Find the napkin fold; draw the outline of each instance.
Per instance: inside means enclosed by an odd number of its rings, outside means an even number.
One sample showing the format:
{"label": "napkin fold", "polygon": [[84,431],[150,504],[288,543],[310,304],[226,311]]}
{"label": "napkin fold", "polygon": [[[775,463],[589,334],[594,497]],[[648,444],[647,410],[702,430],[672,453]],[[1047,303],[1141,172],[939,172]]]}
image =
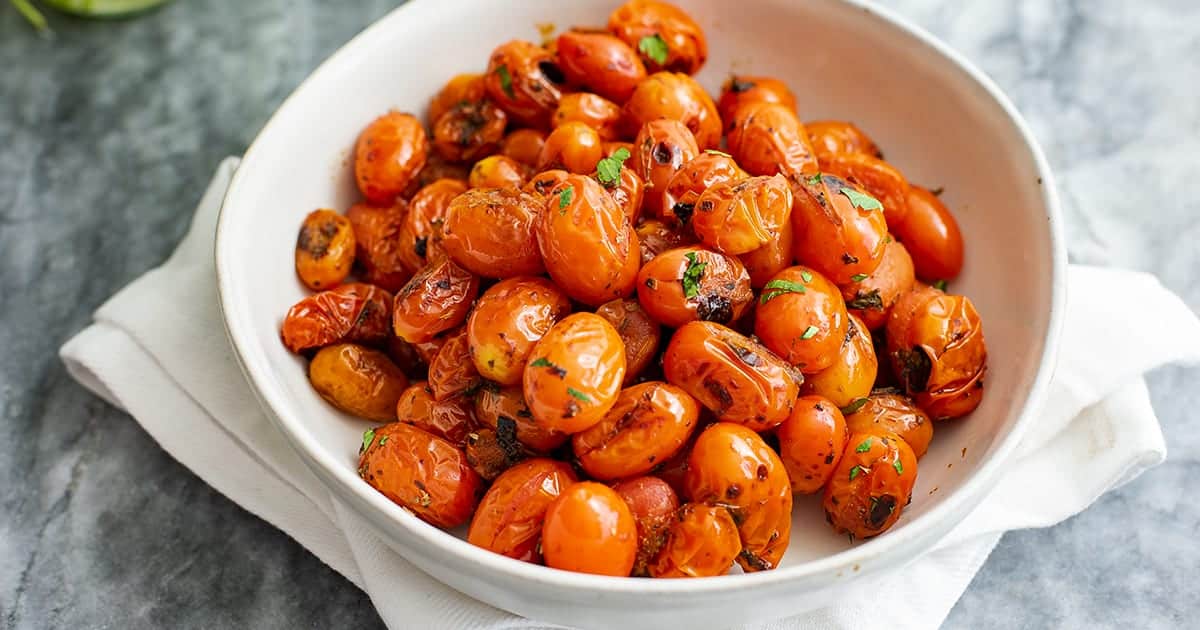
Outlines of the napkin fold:
{"label": "napkin fold", "polygon": [[[89,390],[132,415],[168,453],[234,502],[278,527],[369,595],[389,628],[531,629],[556,627],[521,618],[466,597],[432,579],[395,553],[316,479],[261,410],[239,369],[226,339],[219,309],[212,253],[218,209],[238,159],[223,161],[196,211],[190,231],[169,259],[116,294],[95,313],[94,323],[64,345],[60,353],[70,374]],[[1081,511],[1105,493],[1164,460],[1166,448],[1142,375],[1155,367],[1174,362],[1200,363],[1200,323],[1193,312],[1151,275],[1118,270],[1071,265],[1068,273],[1069,293],[1059,362],[1045,406],[993,493],[929,554],[873,582],[869,598],[845,598],[870,605],[840,604],[756,627],[766,629],[844,629],[874,627],[879,609],[888,610],[890,630],[937,628],[1006,530],[1053,525]],[[1120,302],[1110,299],[1114,285],[1122,287]]]}

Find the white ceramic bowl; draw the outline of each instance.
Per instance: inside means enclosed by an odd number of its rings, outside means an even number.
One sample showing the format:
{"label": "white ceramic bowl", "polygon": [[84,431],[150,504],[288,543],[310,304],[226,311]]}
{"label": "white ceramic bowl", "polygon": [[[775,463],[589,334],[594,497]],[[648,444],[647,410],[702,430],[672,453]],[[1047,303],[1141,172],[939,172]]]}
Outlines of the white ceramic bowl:
{"label": "white ceramic bowl", "polygon": [[454,73],[482,70],[493,47],[511,38],[539,39],[534,24],[602,25],[618,0],[491,2],[483,0],[418,0],[401,7],[359,35],[314,72],[278,110],[249,149],[231,184],[220,218],[216,251],[221,300],[230,339],[265,409],[319,478],[403,556],[446,584],[492,605],[545,621],[591,627],[719,627],[787,615],[835,602],[851,582],[915,559],[958,523],[987,493],[1038,410],[1050,376],[1064,296],[1065,253],[1052,178],[1040,150],[1011,104],[984,75],[930,36],[881,9],[846,0],[739,0],[694,0],[681,2],[706,30],[712,53],[699,79],[713,94],[730,71],[767,74],[785,79],[797,95],[802,119],[838,118],[858,122],[914,182],[945,187],[945,197],[963,227],[967,256],[964,272],[952,288],[971,296],[983,318],[991,356],[983,405],[967,420],[938,424],[932,447],[922,461],[912,504],[891,532],[855,545],[831,532],[815,499],[801,496],[796,503],[792,543],[779,570],[696,580],[610,578],[564,572],[500,557],[426,524],[377,493],[355,475],[357,446],[367,423],[336,412],[315,394],[306,379],[303,360],[287,352],[278,339],[279,324],[288,307],[306,294],[293,271],[294,237],[303,216],[315,207],[345,208],[356,199],[348,158],[359,130],[388,108],[422,112],[432,94]]}

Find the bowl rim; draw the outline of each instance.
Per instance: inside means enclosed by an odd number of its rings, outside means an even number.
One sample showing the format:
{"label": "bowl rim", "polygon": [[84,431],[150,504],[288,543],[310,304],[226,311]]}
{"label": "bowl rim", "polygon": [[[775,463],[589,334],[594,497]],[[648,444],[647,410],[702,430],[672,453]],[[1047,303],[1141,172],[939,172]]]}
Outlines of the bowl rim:
{"label": "bowl rim", "polygon": [[[997,482],[1000,473],[1044,403],[1055,366],[1065,310],[1067,258],[1060,203],[1052,171],[1036,138],[1012,102],[984,72],[936,37],[891,10],[867,0],[822,0],[861,9],[864,18],[895,30],[949,62],[949,67],[982,89],[1003,112],[1019,136],[1039,178],[1041,195],[1046,214],[1051,255],[1049,315],[1036,374],[1014,425],[962,486],[944,496],[939,503],[900,529],[821,558],[769,571],[685,580],[654,580],[592,575],[561,570],[516,560],[475,546],[422,521],[364,483],[331,454],[318,446],[302,425],[279,411],[289,409],[265,353],[256,349],[249,314],[236,299],[240,279],[227,254],[233,212],[227,212],[254,169],[262,139],[305,94],[316,79],[352,63],[351,51],[383,37],[390,25],[403,19],[420,19],[421,12],[446,7],[443,0],[411,0],[373,22],[327,58],[292,91],[257,134],[234,173],[219,210],[214,248],[219,304],[224,325],[238,363],[264,411],[302,459],[335,496],[346,492],[356,505],[365,505],[400,526],[428,549],[458,557],[488,571],[558,588],[601,590],[611,594],[661,595],[700,595],[740,591],[760,586],[832,574],[853,567],[857,577],[873,573],[867,562],[887,554],[903,562],[930,551],[909,543],[928,539],[957,525]],[[374,516],[362,514],[376,528],[383,527]]]}

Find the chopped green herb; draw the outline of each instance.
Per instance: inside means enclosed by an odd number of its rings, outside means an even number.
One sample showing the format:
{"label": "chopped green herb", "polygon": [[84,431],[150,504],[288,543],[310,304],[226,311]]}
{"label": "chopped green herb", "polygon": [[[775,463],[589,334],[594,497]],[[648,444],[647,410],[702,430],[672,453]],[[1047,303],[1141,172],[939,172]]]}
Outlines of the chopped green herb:
{"label": "chopped green herb", "polygon": [[869,437],[861,443],[855,449],[857,453],[864,453],[869,451],[871,447],[871,438]]}
{"label": "chopped green herb", "polygon": [[681,280],[685,298],[691,298],[699,295],[699,282],[703,275],[707,263],[697,261],[697,256],[695,252],[689,252],[685,256],[688,261],[688,265]]}
{"label": "chopped green herb", "polygon": [[573,196],[573,187],[565,187],[559,194],[559,203],[558,205],[560,210],[564,210],[571,203]]}
{"label": "chopped green herb", "polygon": [[812,338],[820,331],[816,326],[810,325],[805,330],[800,337],[801,340],[807,340]]}
{"label": "chopped green herb", "polygon": [[631,155],[628,149],[621,147],[616,150],[613,154],[600,160],[597,164],[597,178],[600,183],[610,188],[616,187],[620,181],[620,175],[623,164]]}
{"label": "chopped green herb", "polygon": [[374,440],[375,436],[375,429],[372,428],[365,431],[363,435],[362,444],[359,452],[364,453],[372,444]]}
{"label": "chopped green herb", "polygon": [[764,286],[760,300],[760,304],[764,304],[781,295],[788,293],[805,293],[807,289],[803,284],[780,279],[770,281]]}
{"label": "chopped green herb", "polygon": [[893,462],[893,466],[896,471],[898,475],[902,475],[904,470],[901,462],[898,458]]}
{"label": "chopped green herb", "polygon": [[804,283],[811,283],[813,279],[812,275],[809,271],[805,270],[801,272],[801,277]]}
{"label": "chopped green herb", "polygon": [[868,274],[859,273],[851,276],[851,282],[860,282],[868,278]]}
{"label": "chopped green herb", "polygon": [[703,152],[710,154],[729,158],[733,158],[730,154],[717,150],[713,149],[707,149]]}
{"label": "chopped green herb", "polygon": [[863,210],[871,211],[872,210],[882,210],[883,206],[878,200],[871,196],[848,187],[842,187],[839,192],[847,197],[853,205]]}
{"label": "chopped green herb", "polygon": [[868,402],[868,398],[864,397],[861,397],[854,400],[846,406],[841,408],[840,410],[843,415],[849,415],[857,412]]}
{"label": "chopped green herb", "polygon": [[390,436],[384,436],[380,438],[379,442],[380,446],[381,446],[385,445],[388,441]]}
{"label": "chopped green herb", "polygon": [[822,185],[822,174],[819,172],[804,179],[808,185]]}
{"label": "chopped green herb", "polygon": [[544,357],[540,357],[531,362],[530,367],[553,367],[554,364]]}
{"label": "chopped green herb", "polygon": [[515,96],[512,85],[512,78],[506,65],[500,65],[496,71],[499,77],[502,90],[506,93],[509,98],[515,98]]}
{"label": "chopped green herb", "polygon": [[947,280],[941,279],[933,283],[933,287],[941,291],[945,291],[947,287]]}
{"label": "chopped green herb", "polygon": [[850,469],[849,474],[849,479],[852,480],[856,479],[859,475],[863,474],[868,471],[862,467],[858,465],[856,465]]}
{"label": "chopped green herb", "polygon": [[573,397],[583,402],[591,403],[591,399],[585,394],[571,387],[566,388],[568,394]]}
{"label": "chopped green herb", "polygon": [[660,65],[665,64],[667,60],[669,51],[667,43],[659,34],[655,33],[654,35],[644,37],[639,40],[638,47],[639,51]]}
{"label": "chopped green herb", "polygon": [[885,244],[892,243],[893,239],[890,234],[885,237],[884,243],[885,241]]}

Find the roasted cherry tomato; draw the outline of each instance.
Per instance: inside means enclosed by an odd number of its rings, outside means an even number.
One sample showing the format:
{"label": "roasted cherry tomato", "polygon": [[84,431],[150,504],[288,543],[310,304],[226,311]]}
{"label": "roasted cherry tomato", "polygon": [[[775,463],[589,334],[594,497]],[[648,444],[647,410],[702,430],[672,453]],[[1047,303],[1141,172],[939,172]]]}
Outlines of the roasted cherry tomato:
{"label": "roasted cherry tomato", "polygon": [[536,421],[544,428],[572,434],[585,430],[600,421],[616,402],[626,370],[623,344],[616,330],[603,318],[591,313],[575,313],[559,321],[536,344],[523,373],[523,389],[526,401]]}
{"label": "roasted cherry tomato", "polygon": [[843,285],[858,280],[874,272],[882,261],[887,237],[887,225],[879,203],[860,188],[833,175],[817,174],[793,180],[794,203],[792,217],[795,234],[795,256],[798,261],[820,272],[836,284]]}
{"label": "roasted cherry tomato", "polygon": [[316,353],[309,365],[309,379],[315,390],[328,402],[339,409],[353,415],[372,420],[389,421],[393,419],[397,401],[408,384],[407,377],[383,352],[349,343],[344,343],[325,347]]}
{"label": "roasted cherry tomato", "polygon": [[484,277],[501,278],[525,275],[539,275],[545,271],[534,235],[535,225],[542,212],[543,203],[535,196],[513,188],[497,189],[471,189],[451,201],[444,223],[442,246],[452,259],[467,270]]}
{"label": "roasted cherry tomato", "polygon": [[627,221],[624,213],[607,191],[592,178],[580,175],[570,175],[550,191],[537,228],[537,242],[547,270],[553,279],[571,298],[594,307],[615,298],[628,296],[633,291],[640,262],[640,252],[636,233]]}
{"label": "roasted cherry tomato", "polygon": [[557,321],[571,312],[570,300],[552,283],[546,279],[533,277],[517,277],[504,280],[492,286],[481,295],[469,317],[466,328],[470,344],[470,360],[483,376],[502,385],[514,385],[520,383],[526,361],[534,346]]}
{"label": "roasted cherry tomato", "polygon": [[677,328],[691,321],[700,320],[728,324],[740,318],[753,299],[749,276],[740,261],[736,258],[696,247],[686,247],[667,251],[657,256],[642,267],[638,275],[637,287],[639,303],[653,319],[671,328]]}
{"label": "roasted cherry tomato", "polygon": [[686,391],[715,414],[720,421],[742,424],[754,430],[766,430],[778,425],[786,419],[798,394],[798,387],[803,378],[798,371],[755,341],[721,325],[710,322],[691,322],[678,329],[669,342],[663,361],[666,380]]}
{"label": "roasted cherry tomato", "polygon": [[467,327],[464,326],[448,335],[446,340],[429,366],[428,383],[435,399],[440,401],[471,393],[477,390],[483,380],[471,359],[471,348],[469,344]]}
{"label": "roasted cherry tomato", "polygon": [[418,344],[429,341],[439,333],[454,328],[463,323],[479,291],[479,278],[459,266],[447,257],[432,262],[417,273],[397,295],[394,304],[392,322],[394,331],[397,336],[411,343]]}
{"label": "roasted cherry tomato", "polygon": [[398,421],[411,424],[450,442],[459,448],[465,448],[468,436],[474,427],[473,406],[469,398],[460,394],[440,401],[435,399],[430,384],[426,381],[419,381],[412,384],[402,392],[395,409],[395,416]]}
{"label": "roasted cherry tomato", "polygon": [[748,178],[734,183],[720,183],[709,187],[697,200],[691,223],[693,230],[703,243],[723,253],[736,255],[748,253],[777,239],[785,224],[789,221],[792,208],[792,196],[787,180],[781,175]]}
{"label": "roasted cherry tomato", "polygon": [[779,454],[788,474],[793,492],[799,494],[812,494],[818,492],[828,482],[842,457],[848,435],[846,422],[836,403],[817,395],[808,395],[798,398],[789,417],[778,428],[776,434],[779,441]]}
{"label": "roasted cherry tomato", "polygon": [[697,425],[700,407],[693,398],[681,389],[665,383],[650,381],[622,390],[615,403],[601,421],[572,436],[573,451],[583,469],[593,478],[603,480],[625,478],[646,473],[678,451],[686,442]]}
{"label": "roasted cherry tomato", "polygon": [[619,495],[629,508],[635,519],[638,535],[638,551],[631,575],[644,577],[649,575],[648,564],[658,553],[665,541],[667,529],[679,508],[679,500],[672,487],[659,478],[651,476],[640,476],[613,484],[612,488]]}
{"label": "roasted cherry tomato", "polygon": [[576,477],[570,466],[562,462],[544,458],[535,458],[519,463],[498,476],[480,502],[468,530],[467,540],[472,544],[515,559],[537,563],[542,562],[539,547],[546,510],[565,488],[575,483]]}
{"label": "roasted cherry tomato", "polygon": [[451,162],[469,163],[497,152],[503,138],[508,119],[504,111],[487,99],[472,101],[462,101],[454,105],[437,119],[434,124],[434,148],[442,158]]}
{"label": "roasted cherry tomato", "polygon": [[648,567],[650,576],[659,578],[710,577],[726,574],[743,549],[736,522],[729,509],[722,505],[687,503],[677,513],[668,525],[661,549]]}
{"label": "roasted cherry tomato", "polygon": [[918,186],[910,186],[907,198],[909,211],[903,222],[895,226],[894,232],[905,245],[910,253],[917,277],[931,281],[955,279],[963,266],[964,249],[962,236],[958,224],[949,210],[933,192]]}
{"label": "roasted cherry tomato", "polygon": [[414,271],[423,268],[427,261],[434,258],[433,254],[441,251],[442,229],[450,204],[453,199],[467,190],[467,182],[449,178],[437,180],[420,189],[411,199],[408,212],[401,227],[394,246],[398,254],[408,268]]}
{"label": "roasted cherry tomato", "polygon": [[868,538],[886,531],[898,520],[904,507],[908,504],[917,475],[917,460],[911,448],[894,434],[854,432],[847,440],[843,456],[824,490],[823,505],[828,521],[838,533],[847,533],[853,538]]}
{"label": "roasted cherry tomato", "polygon": [[584,123],[575,121],[568,121],[555,128],[548,136],[539,157],[538,170],[562,168],[572,173],[585,174],[595,172],[598,161],[603,157],[601,139],[596,130]]}
{"label": "roasted cherry tomato", "polygon": [[645,183],[644,209],[664,218],[667,209],[663,208],[663,192],[677,171],[685,164],[697,158],[700,152],[693,135],[681,122],[668,119],[650,121],[641,127],[634,144],[633,167]]}
{"label": "roasted cherry tomato", "polygon": [[532,169],[513,159],[503,155],[491,155],[476,162],[469,174],[468,183],[471,188],[521,188]]}
{"label": "roasted cherry tomato", "polygon": [[476,102],[482,100],[486,94],[482,74],[474,73],[464,73],[452,77],[430,101],[428,113],[428,120],[431,125],[436,123],[443,114],[462,102]]}
{"label": "roasted cherry tomato", "polygon": [[975,409],[983,397],[983,381],[986,370],[987,351],[980,318],[970,299],[963,296],[949,295],[930,287],[921,287],[901,296],[891,312],[887,327],[888,350],[893,370],[909,395],[914,398],[918,406],[936,420],[959,417]]}
{"label": "roasted cherry tomato", "polygon": [[410,183],[409,189],[406,191],[405,198],[410,199],[421,188],[441,179],[451,179],[460,181],[465,185],[468,176],[468,172],[464,165],[450,162],[441,157],[436,150],[431,152],[427,159],[425,166],[414,181]]}
{"label": "roasted cherry tomato", "polygon": [[522,191],[541,197],[543,200],[549,195],[551,190],[560,183],[566,180],[570,173],[561,169],[553,169],[536,174],[523,186]]}
{"label": "roasted cherry tomato", "polygon": [[661,191],[662,198],[660,216],[668,220],[673,219],[683,223],[690,221],[698,199],[708,188],[721,183],[734,183],[749,177],[729,155],[710,149],[682,165],[670,178]]}
{"label": "roasted cherry tomato", "polygon": [[841,291],[849,312],[861,318],[868,329],[873,331],[881,329],[886,323],[888,314],[898,298],[913,288],[915,280],[913,262],[904,245],[893,239],[886,242],[883,256],[879,265],[869,276],[842,286]]}
{"label": "roasted cherry tomato", "polygon": [[854,402],[847,408],[846,425],[850,432],[875,434],[891,432],[906,442],[919,460],[926,452],[933,436],[933,423],[927,414],[917,407],[913,401],[905,396],[896,394],[878,393]]}
{"label": "roasted cherry tomato", "polygon": [[391,206],[384,207],[363,203],[353,205],[346,211],[346,217],[354,229],[356,245],[355,261],[362,272],[363,280],[391,291],[397,291],[407,282],[415,268],[409,266],[401,249],[400,234],[410,212],[409,204],[398,198]]}
{"label": "roasted cherry tomato", "polygon": [[392,309],[392,297],[388,292],[371,285],[359,283],[351,283],[306,297],[289,309],[281,328],[282,339],[286,347],[294,353],[342,342],[381,343],[387,339],[389,315]]}
{"label": "roasted cherry tomato", "polygon": [[563,95],[552,117],[552,125],[556,128],[570,122],[577,122],[587,125],[596,131],[602,141],[610,141],[618,139],[621,134],[622,112],[618,105],[596,94],[585,92]]}
{"label": "roasted cherry tomato", "polygon": [[872,139],[864,132],[852,123],[841,121],[823,120],[806,122],[805,127],[811,142],[818,154],[861,153],[882,159],[882,154]]}
{"label": "roasted cherry tomato", "polygon": [[835,175],[859,186],[882,204],[885,218],[888,225],[898,225],[903,223],[908,212],[907,198],[910,186],[907,180],[895,167],[879,158],[863,153],[838,153],[819,155],[819,165],[822,171]]}
{"label": "roasted cherry tomato", "polygon": [[796,100],[794,95],[784,82],[770,77],[739,75],[733,75],[723,84],[718,104],[718,110],[722,120],[727,121],[733,120],[737,110],[741,105],[752,102],[762,102],[777,103],[784,106],[792,112],[796,112]]}
{"label": "roasted cherry tomato", "polygon": [[478,428],[469,433],[464,451],[470,466],[484,480],[490,482],[509,469],[532,456],[533,452],[517,440],[512,432],[502,435],[496,430],[488,428]]}
{"label": "roasted cherry tomato", "polygon": [[848,317],[839,289],[813,269],[796,265],[783,270],[766,283],[757,306],[755,316],[755,334],[772,351],[807,375],[818,373],[833,364],[847,335]]}
{"label": "roasted cherry tomato", "polygon": [[486,90],[490,98],[513,119],[522,125],[538,128],[547,128],[551,115],[558,105],[565,79],[551,52],[528,41],[512,40],[496,48],[491,55],[485,79]]}
{"label": "roasted cherry tomato", "polygon": [[295,267],[299,278],[309,289],[320,290],[334,287],[342,283],[349,274],[354,261],[356,245],[355,234],[350,221],[336,211],[328,209],[318,209],[307,215],[301,226],[297,239],[295,254]]}
{"label": "roasted cherry tomato", "polygon": [[410,344],[416,352],[421,360],[427,365],[432,362],[444,344],[448,336],[453,331],[447,331],[434,336],[427,341],[421,342],[408,342],[398,337],[392,337]]}
{"label": "roasted cherry tomato", "polygon": [[752,175],[773,175],[779,172],[791,178],[817,172],[817,160],[805,130],[793,110],[782,104],[763,101],[752,101],[739,107],[726,125],[728,150],[740,166]]}
{"label": "roasted cherry tomato", "polygon": [[569,486],[547,507],[542,530],[542,549],[546,565],[555,568],[585,573],[616,576],[628,576],[633,568],[638,548],[636,522],[626,503],[610,488],[598,483],[585,481]]}
{"label": "roasted cherry tomato", "polygon": [[743,425],[719,422],[703,430],[692,449],[685,480],[687,497],[693,502],[724,506],[730,510],[737,524],[743,548],[736,561],[748,572],[776,568],[789,543],[791,523],[792,491],[787,472],[779,457],[758,434]]}
{"label": "roasted cherry tomato", "polygon": [[[641,177],[631,168],[624,167],[624,162],[633,154],[626,148],[623,153],[605,156],[609,160],[614,160],[622,164],[615,179],[610,178],[612,167],[598,164],[597,180],[605,187],[621,209],[630,225],[636,225],[640,217],[643,203],[645,185]],[[604,175],[599,172],[600,168],[606,169]]]}
{"label": "roasted cherry tomato", "polygon": [[596,314],[607,320],[617,331],[624,345],[627,367],[623,385],[630,385],[650,366],[658,352],[662,337],[660,325],[648,315],[637,300],[627,298],[610,301],[597,308]]}
{"label": "roasted cherry tomato", "polygon": [[777,238],[752,251],[738,257],[746,268],[751,280],[751,286],[755,289],[762,289],[771,278],[791,265],[793,261],[794,229],[790,220],[781,227]]}
{"label": "roasted cherry tomato", "polygon": [[663,252],[695,243],[696,239],[692,232],[681,225],[671,225],[655,219],[643,220],[637,227],[636,232],[639,238],[641,261],[644,265]]}
{"label": "roasted cherry tomato", "polygon": [[501,144],[501,153],[529,167],[536,167],[542,148],[545,143],[547,133],[536,129],[517,129],[507,134]]}
{"label": "roasted cherry tomato", "polygon": [[624,106],[625,117],[632,130],[640,129],[646,124],[659,119],[670,119],[683,124],[693,135],[699,149],[713,149],[719,145],[722,133],[722,124],[714,103],[706,91],[690,77],[684,74],[668,72],[660,72],[651,75],[639,84]]}
{"label": "roasted cherry tomato", "polygon": [[489,387],[485,384],[474,397],[475,407],[475,418],[479,424],[493,430],[503,438],[514,434],[519,442],[535,453],[546,454],[562,445],[569,438],[567,434],[542,428],[535,421],[524,400],[522,388],[518,386],[499,388]]}
{"label": "roasted cherry tomato", "polygon": [[482,489],[481,479],[468,465],[462,451],[447,441],[406,423],[396,422],[365,432],[358,467],[358,475],[389,499],[412,512],[418,517],[438,527],[451,528],[467,522],[474,511]]}
{"label": "roasted cherry tomato", "polygon": [[615,9],[609,16],[608,29],[631,48],[639,51],[643,62],[650,71],[667,70],[689,74],[696,74],[707,60],[707,42],[703,31],[689,15],[674,5],[654,0],[632,0]]}
{"label": "roasted cherry tomato", "polygon": [[391,111],[376,119],[362,131],[356,143],[354,166],[356,181],[359,189],[367,200],[378,205],[389,205],[404,191],[425,165],[428,149],[428,144],[425,129],[418,119],[410,114]]}
{"label": "roasted cherry tomato", "polygon": [[625,103],[637,85],[646,77],[646,70],[641,60],[631,46],[608,33],[577,30],[570,30],[559,35],[557,42],[558,61],[563,73],[571,83],[616,103]]}
{"label": "roasted cherry tomato", "polygon": [[[427,367],[420,355],[415,345],[409,343],[393,335],[389,334],[384,347],[385,352],[410,380],[424,380],[427,375]],[[389,322],[389,333],[390,333],[390,320]]]}
{"label": "roasted cherry tomato", "polygon": [[808,375],[801,389],[802,393],[820,395],[830,400],[839,407],[844,407],[868,395],[871,391],[877,376],[878,364],[871,336],[863,322],[853,315],[849,315],[847,330],[840,348],[835,355],[832,364],[821,371]]}

